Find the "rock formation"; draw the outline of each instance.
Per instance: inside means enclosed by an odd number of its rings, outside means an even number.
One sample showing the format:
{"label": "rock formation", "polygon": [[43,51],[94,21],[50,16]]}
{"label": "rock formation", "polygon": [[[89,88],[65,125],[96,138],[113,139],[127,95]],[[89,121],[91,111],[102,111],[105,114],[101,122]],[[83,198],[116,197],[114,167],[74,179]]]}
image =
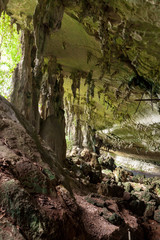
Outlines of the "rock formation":
{"label": "rock formation", "polygon": [[[0,13],[5,10],[16,23],[21,31],[22,57],[13,74],[13,90],[10,104],[0,96],[0,227],[0,238],[5,239],[88,239],[112,239],[140,239],[159,240],[159,186],[153,178],[153,186],[146,190],[147,181],[132,179],[129,173],[120,168],[116,168],[113,160],[101,163],[97,160],[101,148],[105,151],[117,151],[159,161],[160,152],[159,143],[159,101],[160,86],[159,82],[160,70],[159,40],[160,30],[160,4],[158,0],[100,0],[96,1],[88,0],[32,0],[0,0]],[[65,134],[73,147],[70,157],[66,159],[66,145]],[[135,190],[136,181],[141,184],[142,194]]]}

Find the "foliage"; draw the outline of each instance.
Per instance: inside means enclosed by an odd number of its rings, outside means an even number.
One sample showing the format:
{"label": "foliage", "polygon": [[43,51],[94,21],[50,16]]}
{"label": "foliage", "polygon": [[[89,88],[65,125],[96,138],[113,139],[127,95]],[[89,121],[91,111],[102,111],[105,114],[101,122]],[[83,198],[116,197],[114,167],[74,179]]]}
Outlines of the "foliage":
{"label": "foliage", "polygon": [[17,28],[16,24],[11,24],[11,19],[7,14],[3,12],[0,19],[0,94],[7,98],[10,96],[12,88],[11,89],[11,84],[12,74],[16,66],[20,61],[21,57],[21,50],[20,37],[20,33],[17,32]]}

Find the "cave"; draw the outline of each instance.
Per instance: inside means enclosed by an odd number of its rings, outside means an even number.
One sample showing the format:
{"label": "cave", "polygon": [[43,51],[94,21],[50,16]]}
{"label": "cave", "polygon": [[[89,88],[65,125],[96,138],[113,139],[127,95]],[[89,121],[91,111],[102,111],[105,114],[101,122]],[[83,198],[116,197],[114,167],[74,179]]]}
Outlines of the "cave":
{"label": "cave", "polygon": [[[0,95],[0,239],[5,240],[112,240],[160,240],[160,84],[160,56],[159,52],[160,44],[160,4],[159,0],[31,0],[0,0],[0,15],[7,14],[11,19],[12,26],[14,23],[20,35],[21,47],[21,57],[12,74],[12,92],[10,98],[6,99]],[[0,42],[0,66],[1,62],[1,40]]]}

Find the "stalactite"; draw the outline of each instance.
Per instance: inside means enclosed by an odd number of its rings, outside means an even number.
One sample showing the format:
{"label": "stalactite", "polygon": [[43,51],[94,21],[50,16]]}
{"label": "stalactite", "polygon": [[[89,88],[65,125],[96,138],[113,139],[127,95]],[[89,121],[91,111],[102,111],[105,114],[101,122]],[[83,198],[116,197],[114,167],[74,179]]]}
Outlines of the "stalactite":
{"label": "stalactite", "polygon": [[91,70],[86,77],[85,81],[85,85],[87,85],[87,87],[86,100],[87,104],[88,104],[90,100],[90,96],[94,95],[94,83],[92,78],[93,76],[93,70]]}
{"label": "stalactite", "polygon": [[81,77],[82,79],[86,74],[85,72],[79,71],[78,70],[76,71],[71,72],[70,79],[72,79],[72,83],[71,87],[74,99],[75,97],[76,99],[77,94],[77,90],[81,91],[80,90]]}

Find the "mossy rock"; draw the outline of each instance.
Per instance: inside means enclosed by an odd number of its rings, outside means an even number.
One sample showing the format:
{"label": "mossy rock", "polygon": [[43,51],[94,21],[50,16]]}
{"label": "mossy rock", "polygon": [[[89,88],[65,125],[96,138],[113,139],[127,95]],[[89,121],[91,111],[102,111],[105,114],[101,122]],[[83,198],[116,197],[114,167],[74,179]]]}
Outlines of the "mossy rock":
{"label": "mossy rock", "polygon": [[113,213],[108,219],[108,221],[114,225],[120,226],[121,225],[124,223],[124,219],[122,217],[115,213]]}

